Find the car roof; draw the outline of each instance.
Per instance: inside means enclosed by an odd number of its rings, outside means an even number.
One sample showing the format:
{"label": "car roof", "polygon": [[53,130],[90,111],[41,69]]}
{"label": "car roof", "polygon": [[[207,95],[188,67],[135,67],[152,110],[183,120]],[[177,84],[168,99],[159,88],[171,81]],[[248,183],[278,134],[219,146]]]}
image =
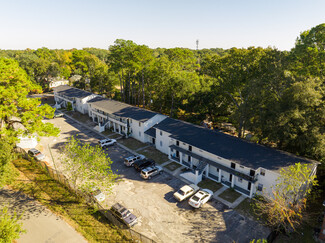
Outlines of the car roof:
{"label": "car roof", "polygon": [[188,191],[192,190],[193,188],[188,185],[183,185],[185,186],[181,187],[182,190],[187,192]]}
{"label": "car roof", "polygon": [[28,151],[36,152],[40,152],[40,151],[34,148],[33,148]]}
{"label": "car roof", "polygon": [[210,194],[205,191],[201,190],[199,191],[195,194],[195,195],[200,198],[201,198],[205,195]]}

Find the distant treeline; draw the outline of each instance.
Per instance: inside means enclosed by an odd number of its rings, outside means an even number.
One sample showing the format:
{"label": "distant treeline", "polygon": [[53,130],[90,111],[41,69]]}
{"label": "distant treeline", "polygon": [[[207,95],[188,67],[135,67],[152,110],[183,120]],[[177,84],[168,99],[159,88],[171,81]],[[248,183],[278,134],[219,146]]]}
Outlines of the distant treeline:
{"label": "distant treeline", "polygon": [[323,161],[325,153],[325,89],[324,85],[325,65],[325,24],[321,24],[309,30],[302,32],[297,39],[295,46],[291,51],[280,51],[275,48],[259,48],[253,47],[240,49],[234,48],[226,50],[220,48],[197,50],[178,48],[166,49],[162,48],[152,49],[144,45],[138,45],[132,41],[119,39],[108,50],[92,48],[65,50],[50,50],[46,48],[21,50],[0,50],[0,56],[16,59],[31,79],[40,84],[46,91],[50,79],[59,77],[70,80],[74,86],[118,100],[166,114],[172,117],[196,123],[209,119],[216,127],[223,122],[230,122],[235,126],[239,137],[243,137],[249,130],[255,143],[272,144],[282,149]]}

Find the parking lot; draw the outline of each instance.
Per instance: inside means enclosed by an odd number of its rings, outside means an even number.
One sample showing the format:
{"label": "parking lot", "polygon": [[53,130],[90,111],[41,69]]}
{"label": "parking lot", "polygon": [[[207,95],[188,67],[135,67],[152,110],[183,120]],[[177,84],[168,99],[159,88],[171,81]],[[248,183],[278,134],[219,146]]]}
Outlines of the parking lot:
{"label": "parking lot", "polygon": [[[139,221],[134,227],[135,230],[158,242],[249,242],[251,239],[266,238],[269,231],[255,222],[242,216],[235,211],[228,208],[216,200],[212,200],[206,204],[200,209],[193,209],[188,205],[187,201],[181,202],[177,202],[173,197],[173,192],[186,183],[178,178],[171,175],[165,172],[161,175],[157,175],[148,181],[142,179],[134,168],[125,167],[122,159],[132,154],[117,145],[105,149],[107,153],[113,162],[112,169],[118,173],[121,179],[118,184],[114,187],[111,194],[107,195],[104,205],[108,207],[118,202],[129,208],[131,212],[137,216]],[[59,154],[59,149],[69,136],[78,134],[79,139],[88,143],[96,144],[101,135],[87,129],[81,125],[74,121],[65,117],[48,120],[46,121],[53,123],[62,130],[59,137],[55,138],[41,138],[42,151],[46,154],[48,163],[60,169]],[[53,163],[49,150],[50,146],[54,159]]]}

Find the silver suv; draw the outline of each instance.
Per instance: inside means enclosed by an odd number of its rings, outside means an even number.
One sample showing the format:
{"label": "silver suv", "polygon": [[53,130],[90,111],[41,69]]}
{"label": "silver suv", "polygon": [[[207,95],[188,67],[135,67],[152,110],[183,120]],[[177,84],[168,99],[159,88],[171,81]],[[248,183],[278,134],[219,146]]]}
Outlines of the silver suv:
{"label": "silver suv", "polygon": [[147,167],[143,169],[142,170],[140,174],[140,176],[144,179],[151,179],[153,175],[154,176],[158,174],[162,174],[163,172],[163,171],[162,167],[154,165],[154,166]]}
{"label": "silver suv", "polygon": [[133,214],[126,208],[120,204],[118,203],[117,203],[113,205],[110,210],[117,218],[125,224],[130,227],[136,224],[137,222],[137,217]]}
{"label": "silver suv", "polygon": [[129,167],[132,166],[133,166],[134,162],[144,159],[146,157],[143,155],[138,154],[140,155],[136,155],[128,157],[124,159],[124,164]]}

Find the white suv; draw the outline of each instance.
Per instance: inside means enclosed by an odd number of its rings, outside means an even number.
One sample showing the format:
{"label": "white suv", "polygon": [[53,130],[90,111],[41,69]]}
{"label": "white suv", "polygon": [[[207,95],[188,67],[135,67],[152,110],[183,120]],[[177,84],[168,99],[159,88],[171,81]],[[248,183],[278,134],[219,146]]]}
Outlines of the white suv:
{"label": "white suv", "polygon": [[98,141],[98,144],[103,148],[107,148],[105,147],[111,146],[116,144],[116,140],[114,139],[107,139],[109,138]]}
{"label": "white suv", "polygon": [[141,160],[145,158],[145,156],[143,155],[138,154],[140,155],[136,155],[128,157],[124,159],[124,164],[129,167],[134,165],[133,164],[133,163],[139,160]]}

